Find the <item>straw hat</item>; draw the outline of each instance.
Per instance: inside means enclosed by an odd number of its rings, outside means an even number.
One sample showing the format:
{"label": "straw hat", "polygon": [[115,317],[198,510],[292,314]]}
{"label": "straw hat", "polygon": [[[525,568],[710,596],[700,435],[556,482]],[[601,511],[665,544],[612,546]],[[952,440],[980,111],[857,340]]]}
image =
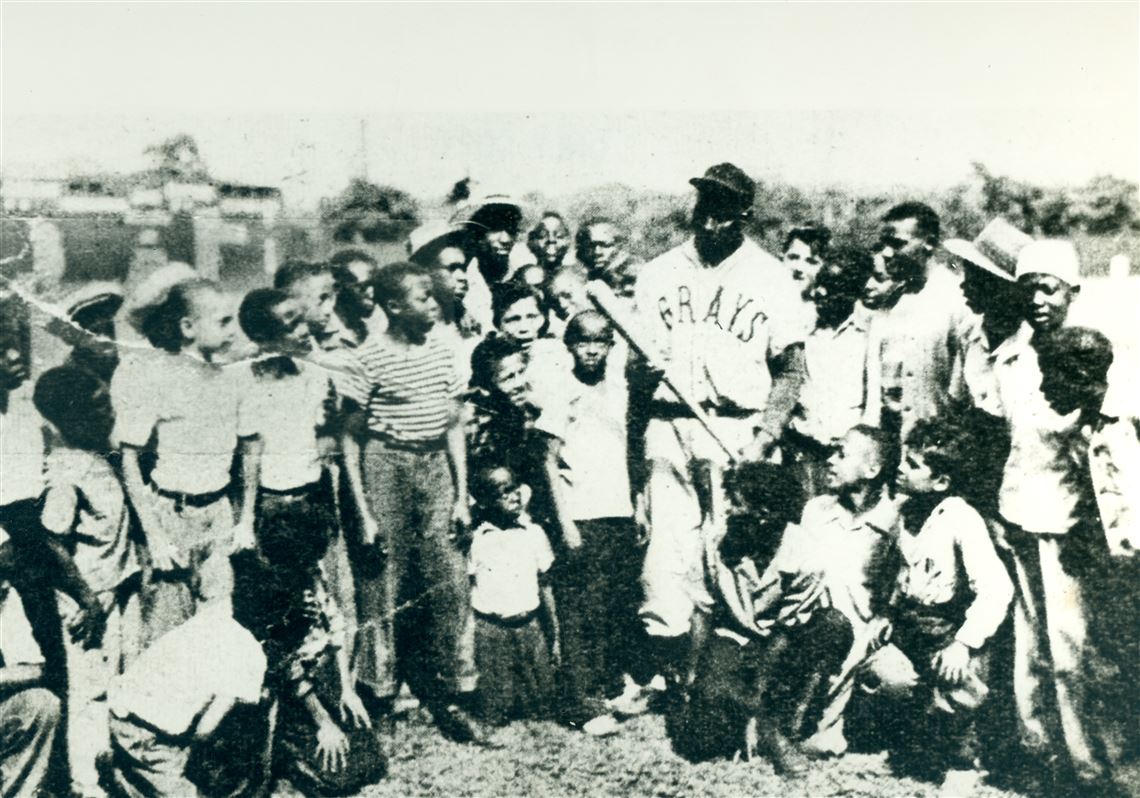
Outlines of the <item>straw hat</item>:
{"label": "straw hat", "polygon": [[941,244],[945,250],[969,263],[999,278],[1010,281],[1015,280],[1016,265],[1020,252],[1033,241],[1032,237],[1019,230],[1003,218],[999,217],[989,222],[981,232],[972,242],[962,239],[948,239]]}

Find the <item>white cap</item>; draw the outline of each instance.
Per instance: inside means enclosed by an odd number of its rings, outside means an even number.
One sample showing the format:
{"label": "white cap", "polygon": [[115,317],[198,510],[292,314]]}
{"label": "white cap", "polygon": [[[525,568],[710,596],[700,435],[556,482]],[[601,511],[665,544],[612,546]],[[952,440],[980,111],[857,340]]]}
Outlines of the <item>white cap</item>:
{"label": "white cap", "polygon": [[1029,274],[1040,274],[1053,276],[1072,286],[1079,284],[1080,278],[1079,257],[1071,241],[1054,239],[1035,241],[1025,246],[1018,255],[1015,274],[1017,278]]}

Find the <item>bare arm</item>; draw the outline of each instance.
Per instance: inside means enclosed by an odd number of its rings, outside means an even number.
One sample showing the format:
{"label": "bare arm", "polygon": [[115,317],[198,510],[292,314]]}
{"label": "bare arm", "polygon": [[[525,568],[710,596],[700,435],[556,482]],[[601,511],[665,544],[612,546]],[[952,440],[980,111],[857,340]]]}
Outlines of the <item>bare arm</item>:
{"label": "bare arm", "polygon": [[213,736],[222,721],[236,703],[236,699],[232,697],[214,697],[195,725],[193,736],[194,741],[199,743],[204,742]]}
{"label": "bare arm", "polygon": [[455,484],[455,504],[452,519],[466,530],[471,524],[468,492],[467,445],[463,414],[463,403],[456,399],[451,403],[447,433],[447,448],[448,458]]}
{"label": "bare arm", "polygon": [[378,527],[369,509],[365,491],[361,465],[362,461],[362,450],[360,444],[366,425],[366,416],[364,411],[352,404],[352,410],[346,408],[341,431],[341,446],[343,458],[343,464],[351,498],[361,524],[362,543],[367,546],[374,544],[378,535]]}
{"label": "bare arm", "polygon": [[238,524],[233,543],[235,549],[252,548],[256,546],[254,531],[257,494],[260,481],[260,467],[264,444],[259,436],[240,438],[239,452],[241,492]]}
{"label": "bare arm", "polygon": [[561,478],[558,467],[558,455],[561,445],[560,441],[552,437],[549,442],[544,464],[544,472],[548,483],[556,517],[562,532],[563,544],[570,549],[578,549],[582,543],[580,534],[575,523],[571,517],[565,495],[562,489]]}
{"label": "bare arm", "polygon": [[557,665],[561,663],[561,638],[555,599],[552,588],[545,573],[540,576],[540,600],[545,623],[548,633],[551,649],[551,655]]}

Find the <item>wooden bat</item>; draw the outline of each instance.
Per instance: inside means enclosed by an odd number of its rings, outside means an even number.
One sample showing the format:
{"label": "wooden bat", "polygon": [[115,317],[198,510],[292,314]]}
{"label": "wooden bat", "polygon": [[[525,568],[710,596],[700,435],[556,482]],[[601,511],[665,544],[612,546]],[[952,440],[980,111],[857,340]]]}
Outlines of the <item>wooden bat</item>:
{"label": "wooden bat", "polygon": [[708,416],[693,397],[673,380],[661,363],[661,355],[639,340],[630,321],[625,314],[611,288],[604,282],[597,280],[587,282],[586,290],[587,295],[599,311],[609,319],[615,329],[628,343],[631,349],[662,374],[662,381],[682,402],[712,439],[727,454],[730,464],[737,460],[738,453],[728,446],[714,430]]}

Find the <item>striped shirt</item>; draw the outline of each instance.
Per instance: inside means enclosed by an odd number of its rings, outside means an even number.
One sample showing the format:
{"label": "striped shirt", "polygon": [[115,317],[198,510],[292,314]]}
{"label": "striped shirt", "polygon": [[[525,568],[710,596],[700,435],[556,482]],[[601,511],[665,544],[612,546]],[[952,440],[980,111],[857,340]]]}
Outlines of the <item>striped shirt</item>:
{"label": "striped shirt", "polygon": [[452,402],[458,398],[462,389],[455,366],[454,355],[437,335],[431,333],[424,344],[411,346],[394,340],[387,334],[371,335],[355,353],[360,366],[360,374],[344,385],[346,396],[366,409],[370,433],[394,443],[415,446],[440,443],[446,435]]}

